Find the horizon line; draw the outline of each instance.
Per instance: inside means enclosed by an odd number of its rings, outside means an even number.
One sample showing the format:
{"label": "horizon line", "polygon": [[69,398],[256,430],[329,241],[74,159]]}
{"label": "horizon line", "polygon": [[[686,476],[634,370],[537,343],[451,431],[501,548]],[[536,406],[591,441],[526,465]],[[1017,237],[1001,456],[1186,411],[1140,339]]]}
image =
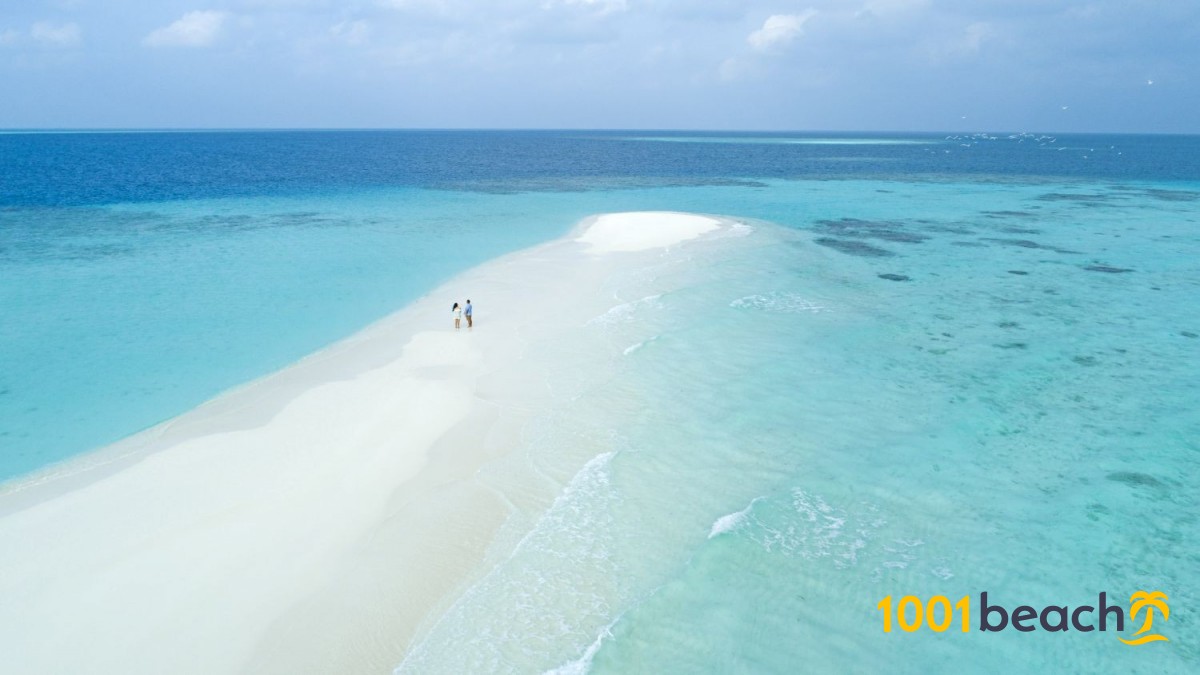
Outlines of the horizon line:
{"label": "horizon line", "polygon": [[1200,132],[1158,131],[1059,131],[1037,130],[894,130],[842,129],[745,129],[622,127],[422,127],[286,127],[152,127],[0,127],[0,135],[40,134],[137,133],[223,133],[246,132],[493,132],[603,132],[628,133],[781,134],[798,134],[825,135],[834,134],[925,135],[990,133],[999,134],[1113,135],[1140,136],[1198,136]]}

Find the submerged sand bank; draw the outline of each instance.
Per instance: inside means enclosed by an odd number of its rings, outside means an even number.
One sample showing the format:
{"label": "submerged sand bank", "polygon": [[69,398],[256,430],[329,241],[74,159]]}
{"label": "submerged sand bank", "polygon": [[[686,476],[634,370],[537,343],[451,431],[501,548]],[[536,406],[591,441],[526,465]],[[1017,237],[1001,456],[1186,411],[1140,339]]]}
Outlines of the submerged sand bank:
{"label": "submerged sand bank", "polygon": [[[521,449],[525,423],[570,389],[572,379],[560,367],[600,367],[609,356],[595,345],[554,340],[557,333],[585,323],[615,301],[603,282],[616,268],[729,224],[714,217],[642,212],[589,218],[569,237],[490,262],[458,277],[402,311],[299,362],[119,444],[0,490],[0,642],[11,672],[227,673],[238,672],[390,672],[419,626],[477,571],[493,535],[514,509],[543,507],[563,478],[520,467],[502,481],[477,479],[478,468]],[[449,304],[471,297],[478,307],[476,330],[453,331]]]}

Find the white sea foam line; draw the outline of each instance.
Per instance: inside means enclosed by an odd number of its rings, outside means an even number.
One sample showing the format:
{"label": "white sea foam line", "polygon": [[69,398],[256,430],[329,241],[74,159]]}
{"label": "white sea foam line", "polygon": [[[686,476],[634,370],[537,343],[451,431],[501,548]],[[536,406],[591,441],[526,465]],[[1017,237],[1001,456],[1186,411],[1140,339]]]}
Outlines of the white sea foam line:
{"label": "white sea foam line", "polygon": [[590,672],[593,659],[601,647],[604,640],[612,637],[612,629],[624,614],[618,616],[600,631],[595,640],[589,645],[581,656],[577,659],[550,670],[544,671],[543,675],[585,675]]}
{"label": "white sea foam line", "polygon": [[623,350],[623,355],[627,356],[638,350],[648,344],[658,340],[660,336],[657,335],[639,342],[628,347]]}
{"label": "white sea foam line", "polygon": [[708,539],[711,539],[717,536],[733,530],[742,525],[747,519],[755,503],[765,498],[760,496],[753,499],[746,507],[739,511],[722,516],[715,521],[711,527]]}
{"label": "white sea foam line", "polygon": [[[851,513],[831,505],[820,496],[798,487],[791,490],[792,509],[781,514],[773,510],[758,515],[749,508],[721,517],[714,523],[709,538],[740,527],[746,528],[747,535],[767,552],[813,560],[826,558],[838,569],[854,568],[864,556],[874,565],[870,577],[874,582],[882,579],[884,574],[922,564],[917,553],[927,543],[921,538],[892,537],[886,541],[874,539],[888,523],[873,505],[862,504],[866,512]],[[923,568],[936,577],[947,580],[954,576],[943,558],[923,564]]]}
{"label": "white sea foam line", "polygon": [[816,302],[804,298],[794,293],[773,292],[764,294],[755,294],[741,297],[730,302],[729,307],[737,309],[754,309],[771,312],[784,313],[797,313],[801,312],[818,313],[830,311],[827,307]]}
{"label": "white sea foam line", "polygon": [[632,320],[632,314],[638,309],[644,306],[654,303],[661,298],[661,294],[652,294],[644,297],[638,300],[624,303],[614,306],[602,314],[595,317],[587,321],[585,325],[610,324],[622,321],[628,321]]}
{"label": "white sea foam line", "polygon": [[930,573],[934,576],[942,580],[948,580],[954,577],[954,575],[949,567],[942,565],[931,567]]}
{"label": "white sea foam line", "polygon": [[729,226],[718,231],[710,233],[706,237],[710,239],[737,238],[751,235],[754,231],[754,227],[741,222],[734,222]]}
{"label": "white sea foam line", "polygon": [[572,478],[538,521],[518,542],[504,560],[496,563],[486,575],[467,589],[432,625],[422,641],[409,649],[404,658],[392,671],[397,675],[407,672],[420,672],[421,660],[425,659],[430,640],[450,621],[457,617],[457,612],[469,604],[505,571],[506,564],[516,558],[537,537],[543,534],[545,523],[550,522],[562,511],[569,508],[569,503],[575,495],[583,491],[589,482],[597,482],[601,485],[607,485],[608,479],[604,472],[619,451],[610,451],[596,456],[587,462]]}

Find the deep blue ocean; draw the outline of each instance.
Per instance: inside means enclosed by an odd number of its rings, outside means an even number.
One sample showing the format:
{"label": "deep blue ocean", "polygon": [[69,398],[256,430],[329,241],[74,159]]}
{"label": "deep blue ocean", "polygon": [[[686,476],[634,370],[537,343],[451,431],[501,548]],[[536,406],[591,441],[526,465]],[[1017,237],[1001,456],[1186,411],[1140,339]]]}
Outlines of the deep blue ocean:
{"label": "deep blue ocean", "polygon": [[[669,185],[728,185],[756,179],[822,179],[880,177],[932,178],[954,176],[1011,178],[1070,177],[1116,180],[1195,180],[1200,173],[1200,139],[1191,136],[1071,135],[1028,134],[1012,139],[1013,134],[818,134],[591,131],[182,131],[178,132],[8,133],[0,141],[0,205],[7,207],[63,207],[213,198],[299,195],[344,190],[403,187],[497,193],[582,190]],[[860,138],[920,142],[920,144],[823,144],[818,141]]]}
{"label": "deep blue ocean", "polygon": [[[595,456],[510,556],[421,633],[401,668],[418,672],[798,672],[904,672],[1036,670],[1054,662],[1071,672],[1194,672],[1197,661],[1197,442],[1200,430],[1200,136],[1019,134],[723,133],[645,131],[196,131],[0,133],[0,479],[18,478],[150,427],[356,332],[478,263],[564,235],[588,214],[633,210],[693,211],[745,219],[755,234],[724,246],[699,247],[623,311],[620,322],[595,324],[624,347],[622,379],[579,399],[580,414],[610,421],[629,449]],[[991,593],[1008,601],[1072,602],[1142,588],[1171,592],[1170,647],[1154,652],[1076,633],[1062,639],[892,634],[883,643],[875,603],[885,596]],[[526,592],[548,578],[562,582],[543,598]],[[559,446],[529,450],[553,463]],[[626,420],[631,400],[645,407]]]}

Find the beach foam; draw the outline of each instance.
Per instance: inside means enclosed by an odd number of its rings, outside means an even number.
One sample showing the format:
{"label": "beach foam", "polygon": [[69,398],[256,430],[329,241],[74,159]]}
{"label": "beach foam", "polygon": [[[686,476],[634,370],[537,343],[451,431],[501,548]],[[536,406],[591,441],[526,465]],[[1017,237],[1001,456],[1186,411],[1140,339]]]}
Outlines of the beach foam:
{"label": "beach foam", "polygon": [[759,497],[751,501],[746,507],[739,511],[725,515],[717,519],[713,524],[710,530],[708,537],[710,539],[735,529],[744,523],[747,519],[755,503],[763,498]]}
{"label": "beach foam", "polygon": [[620,617],[616,618],[602,630],[596,638],[579,658],[556,668],[547,671],[542,675],[585,675],[590,671],[593,659],[606,638],[612,638],[612,629]]}

